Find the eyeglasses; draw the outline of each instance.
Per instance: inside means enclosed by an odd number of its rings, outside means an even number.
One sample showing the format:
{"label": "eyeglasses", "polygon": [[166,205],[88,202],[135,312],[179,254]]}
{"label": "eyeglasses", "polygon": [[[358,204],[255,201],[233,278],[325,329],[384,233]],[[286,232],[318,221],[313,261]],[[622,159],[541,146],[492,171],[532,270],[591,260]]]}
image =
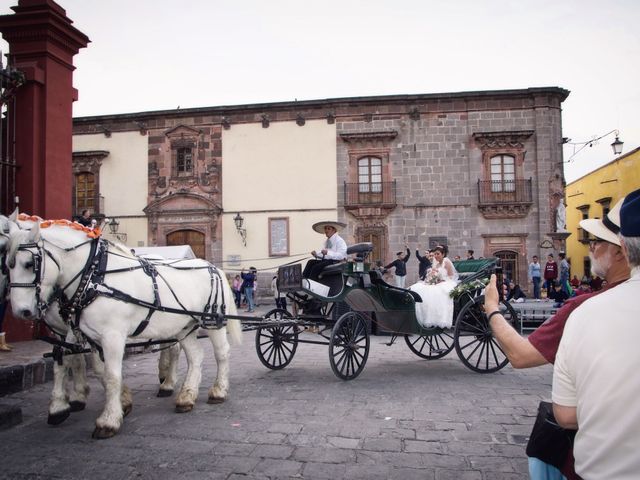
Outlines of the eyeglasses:
{"label": "eyeglasses", "polygon": [[593,239],[589,240],[589,248],[591,249],[595,249],[596,245],[599,243],[610,243],[605,240],[597,238],[595,239]]}

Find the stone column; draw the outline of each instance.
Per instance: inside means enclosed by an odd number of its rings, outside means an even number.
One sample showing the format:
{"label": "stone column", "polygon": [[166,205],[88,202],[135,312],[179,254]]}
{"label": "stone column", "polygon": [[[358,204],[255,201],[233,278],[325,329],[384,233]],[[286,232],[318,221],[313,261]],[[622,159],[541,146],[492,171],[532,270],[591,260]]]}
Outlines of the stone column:
{"label": "stone column", "polygon": [[18,5],[13,7],[14,14],[0,16],[0,31],[9,45],[9,61],[12,66],[25,74],[27,82],[16,91],[16,158],[18,169],[16,180],[16,192],[20,200],[20,210],[47,218],[70,218],[72,211],[72,102],[77,99],[77,91],[72,87],[73,57],[90,42],[89,38],[73,26],[64,9],[51,0],[19,0]]}

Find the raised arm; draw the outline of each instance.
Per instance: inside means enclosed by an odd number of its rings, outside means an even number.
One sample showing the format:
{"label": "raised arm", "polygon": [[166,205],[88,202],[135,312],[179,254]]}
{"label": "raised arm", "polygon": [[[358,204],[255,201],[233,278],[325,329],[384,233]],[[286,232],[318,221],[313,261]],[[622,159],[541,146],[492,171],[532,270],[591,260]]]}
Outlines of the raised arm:
{"label": "raised arm", "polygon": [[[490,325],[492,331],[497,340],[513,367],[519,369],[540,366],[548,363],[541,353],[526,339],[521,336],[509,323],[502,314],[499,313],[491,316]],[[487,315],[499,310],[499,301],[498,292],[496,286],[496,276],[491,274],[491,279],[485,290],[485,295],[484,310]]]}

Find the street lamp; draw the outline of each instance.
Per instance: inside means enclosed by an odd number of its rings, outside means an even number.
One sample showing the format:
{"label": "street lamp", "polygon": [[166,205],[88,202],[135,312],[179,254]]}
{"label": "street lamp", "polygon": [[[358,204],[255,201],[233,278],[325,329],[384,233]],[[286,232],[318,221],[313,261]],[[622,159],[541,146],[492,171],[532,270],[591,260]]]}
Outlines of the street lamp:
{"label": "street lamp", "polygon": [[110,233],[115,236],[117,240],[123,243],[126,243],[127,239],[127,234],[125,233],[118,233],[120,223],[114,218],[112,218],[107,224]]}
{"label": "street lamp", "polygon": [[119,227],[119,222],[114,218],[112,218],[108,224],[109,230],[111,234],[117,234]]}
{"label": "street lamp", "polygon": [[586,147],[593,147],[598,141],[611,134],[615,134],[615,139],[611,146],[615,155],[619,155],[622,153],[622,149],[624,142],[619,139],[619,131],[615,129],[600,136],[584,142],[571,142],[569,138],[563,138],[562,144],[574,145],[574,150],[578,145],[579,147],[566,162],[571,162],[574,157],[582,150]]}
{"label": "street lamp", "polygon": [[239,211],[234,218],[233,218],[237,232],[239,233],[242,239],[243,245],[246,246],[246,230],[243,226],[244,218],[240,215]]}
{"label": "street lamp", "polygon": [[624,142],[620,141],[619,138],[619,134],[616,130],[616,136],[614,142],[610,145],[613,149],[615,155],[618,155],[622,153],[622,149]]}

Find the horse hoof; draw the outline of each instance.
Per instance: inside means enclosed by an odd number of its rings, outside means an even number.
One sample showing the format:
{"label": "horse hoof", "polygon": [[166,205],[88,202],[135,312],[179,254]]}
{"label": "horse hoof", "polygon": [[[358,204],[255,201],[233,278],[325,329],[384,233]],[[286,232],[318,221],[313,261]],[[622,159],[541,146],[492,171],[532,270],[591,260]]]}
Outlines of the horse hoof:
{"label": "horse hoof", "polygon": [[54,414],[49,414],[48,416],[47,423],[50,425],[58,425],[62,423],[64,421],[70,416],[71,410],[70,408],[69,408]]}
{"label": "horse hoof", "polygon": [[193,405],[176,405],[175,410],[176,413],[185,413],[189,412],[193,409]]}
{"label": "horse hoof", "polygon": [[132,410],[132,406],[130,403],[129,405],[123,406],[123,417],[126,417]]}
{"label": "horse hoof", "polygon": [[107,427],[97,427],[97,425],[92,434],[92,438],[97,439],[105,439],[113,437],[117,432],[115,429]]}
{"label": "horse hoof", "polygon": [[172,396],[174,391],[173,389],[167,390],[159,389],[158,394],[157,392],[157,397],[168,397]]}
{"label": "horse hoof", "polygon": [[71,401],[70,403],[69,401],[71,412],[76,412],[84,410],[86,406],[86,403],[81,401]]}
{"label": "horse hoof", "polygon": [[225,402],[225,398],[213,397],[209,397],[207,401],[208,404],[220,404]]}

